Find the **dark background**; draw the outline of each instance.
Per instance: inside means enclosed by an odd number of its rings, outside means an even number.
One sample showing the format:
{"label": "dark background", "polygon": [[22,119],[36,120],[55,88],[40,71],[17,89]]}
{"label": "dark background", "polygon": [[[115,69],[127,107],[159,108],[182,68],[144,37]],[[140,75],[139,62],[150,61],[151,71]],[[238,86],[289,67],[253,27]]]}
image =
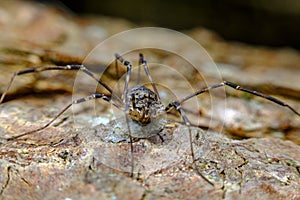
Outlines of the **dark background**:
{"label": "dark background", "polygon": [[71,10],[77,14],[95,14],[119,17],[127,19],[141,25],[149,25],[160,26],[180,30],[190,29],[194,27],[201,26],[214,30],[227,40],[232,40],[245,42],[254,44],[274,46],[289,46],[300,49],[300,1],[290,0],[232,0],[164,0],[138,1],[139,0],[91,0],[85,1],[64,0],[60,1],[45,1],[64,7],[64,6]]}

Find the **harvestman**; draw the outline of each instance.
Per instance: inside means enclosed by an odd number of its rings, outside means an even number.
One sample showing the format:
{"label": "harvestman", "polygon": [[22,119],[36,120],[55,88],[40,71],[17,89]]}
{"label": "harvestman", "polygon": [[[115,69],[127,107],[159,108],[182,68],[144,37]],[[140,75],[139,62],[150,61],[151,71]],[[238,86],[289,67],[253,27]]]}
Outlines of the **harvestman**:
{"label": "harvestman", "polygon": [[[60,116],[74,104],[78,104],[95,99],[102,99],[110,103],[125,113],[128,127],[128,136],[130,141],[131,153],[131,176],[133,176],[134,167],[133,152],[133,138],[130,131],[129,122],[128,124],[129,117],[135,122],[142,126],[146,125],[163,114],[175,109],[179,112],[185,124],[190,127],[191,124],[182,107],[181,106],[184,102],[200,94],[219,87],[226,86],[264,98],[275,103],[288,108],[300,117],[300,113],[296,111],[293,107],[278,99],[268,95],[246,88],[240,86],[234,83],[228,81],[224,81],[206,88],[201,89],[187,96],[180,100],[173,101],[166,106],[162,104],[158,91],[153,81],[148,68],[147,63],[142,54],[139,54],[139,66],[142,66],[151,84],[153,91],[141,85],[137,85],[131,88],[128,88],[132,67],[131,63],[118,54],[115,54],[116,62],[121,62],[127,69],[122,97],[115,95],[110,87],[100,79],[97,79],[95,75],[83,65],[50,66],[44,66],[35,68],[31,68],[14,72],[8,85],[1,97],[0,103],[2,103],[16,76],[33,73],[51,70],[73,70],[82,71],[103,86],[111,95],[110,97],[100,93],[95,93],[83,98],[78,99],[73,101],[63,109],[51,120],[46,124],[37,129],[14,136],[5,139],[8,140],[14,140],[44,129],[50,125]],[[195,158],[191,130],[189,127],[189,139],[191,154],[193,163],[193,167],[200,176],[210,184],[213,185],[198,169],[195,164]]]}

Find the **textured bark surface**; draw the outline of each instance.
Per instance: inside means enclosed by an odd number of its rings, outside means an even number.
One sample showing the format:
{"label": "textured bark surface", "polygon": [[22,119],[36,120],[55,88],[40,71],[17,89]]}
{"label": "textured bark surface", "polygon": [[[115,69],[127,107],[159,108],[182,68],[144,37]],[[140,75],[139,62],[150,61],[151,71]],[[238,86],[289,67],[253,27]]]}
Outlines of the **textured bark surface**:
{"label": "textured bark surface", "polygon": [[[198,175],[192,168],[187,127],[179,125],[178,127],[164,130],[161,134],[163,142],[158,138],[142,139],[134,143],[134,151],[135,173],[137,180],[129,177],[131,166],[130,146],[127,142],[115,143],[103,142],[103,137],[112,127],[99,126],[88,128],[81,128],[76,131],[57,127],[52,127],[40,133],[33,134],[22,140],[8,142],[2,140],[1,149],[1,182],[2,186],[1,194],[4,199],[63,199],[67,198],[74,199],[105,199],[109,198],[148,199],[158,198],[162,199],[181,198],[197,199],[201,198],[228,199],[244,198],[251,199],[296,199],[300,197],[299,155],[300,147],[289,141],[269,138],[263,139],[250,139],[242,141],[232,140],[218,133],[201,131],[201,129],[193,128],[194,144],[196,159],[196,164],[199,169],[215,186],[211,186]],[[26,125],[27,129],[34,127]]]}
{"label": "textured bark surface", "polygon": [[[107,142],[107,138],[121,118],[113,119],[114,115],[122,116],[105,101],[89,102],[74,106],[49,127],[41,131],[13,141],[6,141],[5,138],[38,128],[50,121],[55,115],[76,97],[84,97],[94,91],[89,87],[90,79],[82,78],[75,72],[52,71],[18,76],[0,108],[0,199],[187,199],[243,199],[300,199],[300,119],[290,111],[272,103],[229,89],[227,99],[218,89],[215,94],[216,104],[211,108],[211,96],[205,94],[198,98],[201,108],[195,109],[194,102],[185,104],[186,113],[193,123],[205,127],[210,126],[214,131],[204,131],[200,128],[192,127],[193,142],[195,150],[196,166],[215,186],[209,185],[193,168],[187,127],[178,122],[181,117],[172,116],[167,127],[159,135],[146,139],[139,139],[134,142],[134,162],[135,178],[130,178],[131,163],[130,144],[125,141],[117,143]],[[48,65],[62,65],[82,62],[93,47],[111,35],[135,27],[131,23],[118,19],[99,17],[80,18],[66,15],[55,9],[43,5],[17,1],[0,2],[0,27],[1,31],[0,40],[0,93],[4,92],[11,75],[15,71],[27,68]],[[224,41],[215,34],[201,28],[185,32],[204,46],[217,63],[223,78],[260,91],[268,93],[285,100],[299,111],[300,83],[299,84],[300,53],[290,49],[273,50],[261,47],[253,47]],[[152,67],[151,74],[155,80],[164,80],[171,91],[186,95],[190,93],[184,83],[177,80],[167,69]],[[170,66],[179,71],[184,62],[176,60],[176,56],[163,53],[143,50],[148,62],[160,63]],[[189,70],[182,72],[196,89],[203,87],[201,76]],[[112,87],[116,82],[115,71],[108,71],[103,78]],[[202,70],[209,82],[218,81],[208,66],[203,66]],[[139,52],[135,52],[125,57],[136,65]],[[173,42],[174,50],[189,52],[189,48]],[[162,94],[166,93],[166,103],[175,97],[161,86]],[[227,104],[225,120],[223,106],[224,98]],[[96,73],[102,70],[100,61],[100,68],[92,68]],[[78,86],[74,91],[74,82]]]}

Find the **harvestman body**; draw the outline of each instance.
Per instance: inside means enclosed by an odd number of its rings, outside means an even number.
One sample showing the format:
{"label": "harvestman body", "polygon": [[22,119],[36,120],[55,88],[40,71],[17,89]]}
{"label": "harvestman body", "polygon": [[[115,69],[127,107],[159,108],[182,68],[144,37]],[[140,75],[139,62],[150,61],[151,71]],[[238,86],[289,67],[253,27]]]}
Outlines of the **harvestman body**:
{"label": "harvestman body", "polygon": [[[181,108],[182,103],[200,94],[219,87],[226,86],[239,90],[264,98],[282,106],[286,107],[300,117],[300,114],[293,108],[289,105],[278,99],[273,97],[250,89],[244,88],[232,82],[225,81],[197,91],[187,96],[180,100],[173,101],[166,106],[161,103],[160,97],[157,89],[150,75],[147,63],[142,54],[140,54],[139,61],[139,66],[142,66],[151,84],[153,91],[141,85],[137,85],[131,88],[127,88],[130,80],[131,70],[132,66],[130,62],[122,58],[119,54],[115,54],[116,60],[121,62],[127,69],[123,94],[121,97],[115,95],[110,87],[101,80],[96,78],[96,76],[83,65],[52,66],[45,66],[18,71],[14,73],[9,83],[7,88],[1,96],[0,103],[2,103],[16,76],[32,73],[51,70],[73,70],[82,71],[103,86],[106,90],[110,92],[111,96],[107,96],[103,94],[96,93],[86,97],[78,99],[72,102],[63,109],[51,120],[43,126],[37,129],[8,138],[5,140],[14,140],[44,129],[51,124],[68,109],[74,104],[78,104],[95,99],[102,99],[112,104],[126,114],[126,118],[128,129],[128,136],[130,140],[131,154],[131,176],[133,176],[133,168],[134,164],[133,155],[133,135],[131,134],[129,122],[129,117],[135,122],[141,126],[147,126],[156,119],[162,116],[162,114],[168,113],[170,110],[175,109],[179,112],[184,122],[188,126],[190,126],[190,122],[182,107]],[[193,161],[193,167],[200,176],[210,184],[213,185],[198,169],[195,164],[195,158],[192,139],[191,129],[189,127],[189,139],[192,159]],[[156,134],[160,133],[158,130]]]}

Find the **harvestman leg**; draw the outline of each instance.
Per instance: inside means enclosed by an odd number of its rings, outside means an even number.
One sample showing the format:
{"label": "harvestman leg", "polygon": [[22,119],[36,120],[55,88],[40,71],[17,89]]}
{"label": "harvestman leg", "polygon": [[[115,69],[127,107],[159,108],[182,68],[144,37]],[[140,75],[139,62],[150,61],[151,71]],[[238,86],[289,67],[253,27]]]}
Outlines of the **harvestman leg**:
{"label": "harvestman leg", "polygon": [[[82,71],[100,84],[107,90],[121,103],[123,103],[119,97],[113,95],[112,90],[109,86],[99,79],[97,79],[95,75],[84,66],[82,65],[67,65],[65,66],[44,66],[36,68],[31,68],[23,70],[18,71],[13,74],[7,88],[6,89],[2,95],[0,99],[0,103],[2,103],[16,76],[24,75],[26,74],[45,71],[54,70],[73,70]],[[76,104],[93,99],[101,98],[107,101],[109,101],[115,106],[121,110],[121,106],[120,106],[114,102],[111,101],[111,98],[106,96],[102,94],[92,94],[92,95],[85,98],[82,98],[74,101],[57,114],[52,120],[45,125],[37,129],[18,135],[7,139],[7,140],[11,140],[19,138],[24,136],[44,129],[50,125],[70,107],[74,104]]]}
{"label": "harvestman leg", "polygon": [[53,118],[48,123],[41,127],[37,129],[26,132],[16,136],[13,136],[9,138],[7,138],[8,142],[10,140],[14,140],[27,135],[40,131],[46,128],[50,125],[59,117],[73,105],[75,104],[79,104],[90,100],[97,99],[102,99],[108,102],[109,102],[119,109],[122,110],[122,109],[119,105],[112,101],[110,97],[106,96],[103,94],[97,94],[97,93],[83,98],[79,98],[79,99],[73,101],[63,109]]}
{"label": "harvestman leg", "polygon": [[143,59],[143,54],[140,53],[139,55],[138,68],[138,72],[137,77],[138,75],[137,80],[137,85],[140,85],[140,81],[141,67],[143,63],[144,57]]}
{"label": "harvestman leg", "polygon": [[256,91],[246,88],[240,86],[234,83],[228,81],[224,81],[222,82],[200,90],[192,94],[187,96],[178,102],[179,103],[181,104],[189,99],[194,97],[200,94],[219,87],[228,86],[234,89],[238,90],[258,96],[273,102],[284,107],[286,107],[296,114],[296,115],[300,116],[300,113],[295,110],[294,108],[282,101],[278,99],[273,97]]}
{"label": "harvestman leg", "polygon": [[[295,110],[294,108],[282,101],[276,98],[250,89],[242,87],[234,83],[228,81],[224,81],[222,82],[203,89],[199,90],[192,94],[185,97],[179,101],[175,101],[169,104],[165,109],[166,112],[170,111],[174,107],[180,114],[185,124],[189,127],[191,123],[190,122],[181,106],[182,103],[198,95],[223,86],[228,86],[237,90],[243,91],[266,99],[284,107],[288,108],[297,115],[300,116],[300,113]],[[192,143],[192,136],[190,128],[189,129],[189,135],[190,145],[193,162],[194,166],[195,164],[195,160],[194,149]],[[212,185],[213,185],[197,168],[195,165],[194,167],[199,175]]]}
{"label": "harvestman leg", "polygon": [[190,127],[191,124],[189,120],[182,107],[181,106],[180,102],[174,101],[175,102],[171,102],[165,109],[166,112],[170,111],[173,108],[175,108],[180,114],[184,122],[188,127],[189,133],[189,137],[190,147],[193,163],[193,167],[196,171],[198,175],[199,175],[207,182],[211,185],[214,186],[214,184],[210,181],[200,172],[196,166],[196,162],[193,145],[192,142],[192,135]]}
{"label": "harvestman leg", "polygon": [[120,55],[116,53],[115,56],[117,61],[118,59],[123,65],[127,67],[127,71],[125,79],[125,83],[123,92],[122,97],[123,101],[125,105],[125,117],[128,130],[128,134],[130,142],[131,158],[131,177],[133,177],[134,169],[134,156],[133,151],[134,153],[133,144],[133,139],[131,134],[129,121],[128,112],[129,106],[127,94],[128,92],[128,86],[130,79],[131,72],[131,68],[132,66],[130,62],[126,60]]}
{"label": "harvestman leg", "polygon": [[115,55],[116,59],[120,61],[125,67],[126,65],[127,71],[125,79],[125,82],[122,98],[126,108],[125,109],[127,112],[128,106],[127,100],[128,86],[130,80],[131,70],[131,68],[132,66],[130,62],[126,60],[120,55],[116,53]]}
{"label": "harvestman leg", "polygon": [[[139,57],[138,79],[137,83],[139,84],[140,80],[139,82],[140,70],[140,66],[143,66],[145,72],[150,82],[154,92],[155,92],[158,97],[158,98],[160,101],[160,97],[157,89],[150,74],[149,69],[147,63],[147,62],[144,58],[143,54],[141,53],[140,52]],[[127,79],[129,83],[129,78],[127,78],[127,76],[130,76],[131,70],[132,65],[131,65],[129,61],[126,61],[123,57],[118,54],[115,54],[116,60],[117,61],[119,60],[122,64],[126,66],[127,67],[126,81]],[[128,84],[125,83],[125,87],[127,86],[127,89],[125,88],[124,89],[124,93],[122,94],[125,94],[125,90],[127,90],[128,90]],[[116,70],[118,74],[118,71],[117,62],[115,64],[116,66]],[[129,74],[128,72],[129,70]]]}
{"label": "harvestman leg", "polygon": [[[116,59],[116,61],[119,60],[123,65],[127,67],[127,71],[125,79],[125,84],[123,93],[122,98],[125,105],[125,117],[128,130],[129,134],[130,143],[132,159],[131,160],[131,176],[133,176],[134,168],[134,163],[133,144],[133,139],[131,134],[129,121],[130,121],[129,117],[127,112],[129,108],[129,104],[127,96],[128,90],[128,85],[130,80],[131,72],[131,68],[132,66],[130,62],[126,60],[120,55],[116,53],[115,55]],[[153,88],[153,89],[157,95],[160,102],[160,100],[159,95],[156,87],[153,81],[148,68],[147,63],[144,59],[143,53],[142,55],[140,52],[139,56],[140,56],[139,62],[143,67],[147,76],[150,81]]]}
{"label": "harvestman leg", "polygon": [[141,52],[139,55],[140,59],[139,60],[139,64],[143,66],[145,72],[148,78],[149,79],[153,89],[157,96],[160,102],[160,97],[157,89],[154,83],[150,74],[149,69],[147,63],[147,62],[144,58],[143,54]]}
{"label": "harvestman leg", "polygon": [[[189,128],[189,135],[190,145],[193,162],[194,166],[195,164],[195,160],[194,151],[192,143],[192,136],[190,128],[190,122],[181,106],[179,102],[172,102],[165,108],[166,112],[168,112],[172,107],[179,111],[185,123]],[[153,89],[157,96],[159,101],[160,101],[160,99],[158,91],[156,87],[150,74],[148,66],[146,61],[144,58],[143,53],[142,55],[140,52],[139,57],[140,55],[139,64],[143,66],[145,72],[148,78],[149,79]],[[198,169],[195,165],[194,167],[199,175],[210,184],[213,185],[213,183],[208,180]]]}
{"label": "harvestman leg", "polygon": [[31,68],[23,70],[18,71],[13,74],[9,83],[6,89],[3,93],[0,99],[0,104],[2,103],[15,78],[17,76],[23,75],[26,74],[40,72],[44,71],[57,70],[75,70],[84,72],[86,74],[96,81],[101,85],[115,97],[118,101],[122,103],[121,99],[118,96],[114,95],[111,88],[101,80],[96,78],[96,76],[83,65],[68,65],[64,66],[44,66],[35,68]]}

